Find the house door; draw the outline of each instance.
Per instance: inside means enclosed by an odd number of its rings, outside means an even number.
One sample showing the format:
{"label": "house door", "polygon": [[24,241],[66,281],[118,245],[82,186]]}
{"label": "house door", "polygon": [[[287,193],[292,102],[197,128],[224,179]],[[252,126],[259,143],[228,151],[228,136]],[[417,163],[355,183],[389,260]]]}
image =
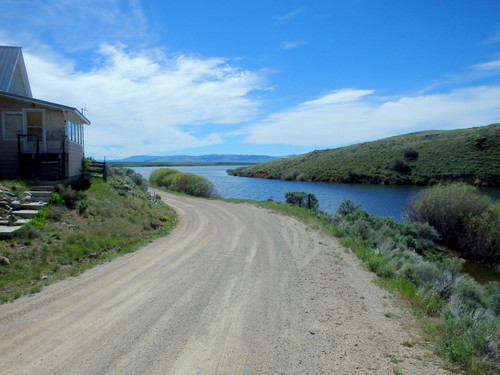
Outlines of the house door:
{"label": "house door", "polygon": [[26,140],[26,145],[28,152],[32,152],[36,146],[37,139],[38,141],[40,149],[40,152],[46,152],[45,112],[42,110],[24,110],[24,119],[25,131],[28,136]]}

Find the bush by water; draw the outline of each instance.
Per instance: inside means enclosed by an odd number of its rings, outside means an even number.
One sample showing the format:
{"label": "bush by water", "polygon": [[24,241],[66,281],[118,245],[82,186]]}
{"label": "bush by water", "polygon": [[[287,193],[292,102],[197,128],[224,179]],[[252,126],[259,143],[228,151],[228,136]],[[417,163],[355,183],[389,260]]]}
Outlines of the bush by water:
{"label": "bush by water", "polygon": [[150,182],[156,186],[198,197],[213,198],[218,197],[218,193],[215,187],[208,179],[194,174],[181,172],[174,169],[166,168],[161,168],[152,172],[150,176]]}
{"label": "bush by water", "polygon": [[438,185],[423,191],[410,205],[406,215],[410,221],[428,223],[438,231],[441,243],[459,252],[465,257],[479,262],[498,266],[500,262],[500,201],[494,204],[489,197],[482,194],[474,187],[461,183],[456,183],[445,185]]}

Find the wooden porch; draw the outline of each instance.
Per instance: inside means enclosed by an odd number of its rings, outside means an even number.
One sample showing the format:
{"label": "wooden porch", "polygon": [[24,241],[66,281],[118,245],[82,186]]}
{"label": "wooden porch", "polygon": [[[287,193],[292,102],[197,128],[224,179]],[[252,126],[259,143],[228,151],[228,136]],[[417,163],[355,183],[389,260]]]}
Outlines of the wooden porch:
{"label": "wooden porch", "polygon": [[38,135],[18,134],[18,156],[19,176],[28,179],[37,179],[47,181],[59,181],[68,178],[67,167],[69,155],[66,151],[66,143],[67,137],[63,137],[60,142],[59,152],[42,152],[40,148],[40,139]]}

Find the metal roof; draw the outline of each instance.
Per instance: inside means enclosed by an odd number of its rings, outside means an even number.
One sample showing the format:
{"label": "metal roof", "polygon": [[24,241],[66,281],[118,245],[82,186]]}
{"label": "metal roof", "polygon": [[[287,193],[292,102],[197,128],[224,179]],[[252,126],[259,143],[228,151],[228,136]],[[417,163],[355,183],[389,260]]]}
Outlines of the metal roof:
{"label": "metal roof", "polygon": [[20,47],[14,47],[0,46],[0,91],[8,91],[9,86],[11,81],[18,58]]}
{"label": "metal roof", "polygon": [[0,91],[11,92],[11,85],[15,75],[21,80],[24,93],[28,96],[32,96],[27,73],[23,57],[21,47],[4,46],[0,46]]}
{"label": "metal roof", "polygon": [[90,121],[78,110],[75,108],[60,104],[41,100],[33,98],[0,91],[0,99],[3,97],[28,103],[51,109],[57,109],[62,111],[66,113],[69,117],[71,122],[78,124],[83,124],[90,125]]}

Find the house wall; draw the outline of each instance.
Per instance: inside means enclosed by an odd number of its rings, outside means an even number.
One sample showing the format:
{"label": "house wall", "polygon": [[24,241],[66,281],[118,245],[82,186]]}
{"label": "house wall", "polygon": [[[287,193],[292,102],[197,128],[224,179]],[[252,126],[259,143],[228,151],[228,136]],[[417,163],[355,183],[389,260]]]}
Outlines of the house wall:
{"label": "house wall", "polygon": [[26,103],[19,102],[15,100],[7,98],[2,98],[0,102],[0,111],[2,111],[21,112],[23,108],[29,108]]}
{"label": "house wall", "polygon": [[2,123],[3,119],[2,112],[19,112],[23,109],[16,103],[9,100],[2,101],[0,103],[0,178],[6,178],[17,177],[19,174],[17,142],[15,141],[3,141],[3,125]]}
{"label": "house wall", "polygon": [[17,142],[5,142],[0,140],[0,178],[8,178],[20,176],[19,175],[18,157],[17,150]]}
{"label": "house wall", "polygon": [[77,143],[69,141],[66,141],[66,152],[68,153],[67,168],[67,173],[68,177],[72,177],[80,175],[82,171],[83,146]]}
{"label": "house wall", "polygon": [[[60,147],[61,140],[65,134],[65,123],[64,116],[62,111],[58,111],[36,107],[27,106],[26,103],[22,103],[7,99],[0,101],[0,121],[2,121],[1,112],[22,112],[24,109],[29,110],[44,109],[45,115],[45,127],[47,143],[47,152],[58,152]],[[0,125],[0,140],[3,140],[2,127]]]}

